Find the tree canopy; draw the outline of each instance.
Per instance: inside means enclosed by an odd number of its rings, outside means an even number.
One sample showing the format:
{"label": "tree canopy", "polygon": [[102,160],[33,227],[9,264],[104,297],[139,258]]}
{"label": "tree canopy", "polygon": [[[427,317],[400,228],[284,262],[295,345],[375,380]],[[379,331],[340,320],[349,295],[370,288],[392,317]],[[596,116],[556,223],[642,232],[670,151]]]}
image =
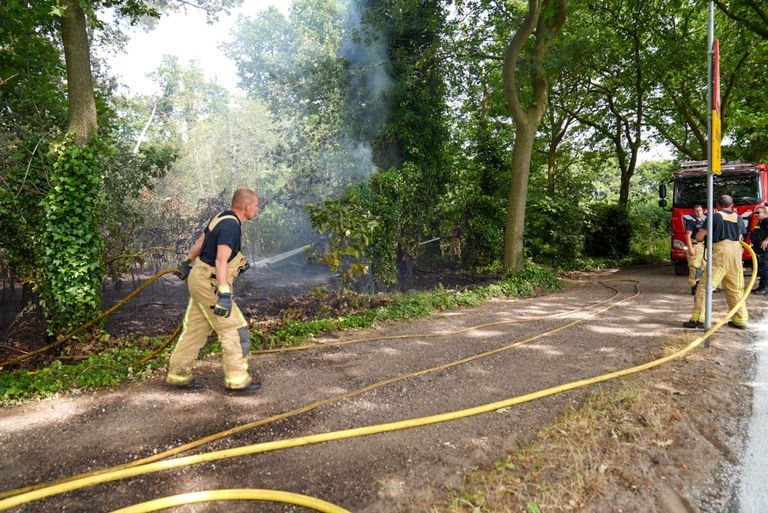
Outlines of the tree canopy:
{"label": "tree canopy", "polygon": [[[294,0],[287,15],[272,7],[240,20],[220,44],[237,69],[241,93],[229,91],[206,76],[203,64],[166,56],[151,76],[160,91],[155,97],[119,93],[109,64],[94,57],[93,46],[120,47],[124,24],[152,24],[169,12],[200,7],[211,20],[238,5],[238,0],[165,1],[151,2],[129,0],[8,2],[0,24],[0,202],[0,253],[4,267],[41,299],[53,324],[70,295],[81,297],[94,310],[105,274],[117,281],[133,261],[160,255],[173,261],[208,217],[225,206],[234,188],[253,186],[262,196],[262,215],[246,228],[247,251],[252,259],[301,246],[346,227],[365,227],[365,237],[336,237],[338,252],[365,269],[376,289],[407,284],[422,261],[438,258],[456,221],[462,228],[463,266],[520,269],[528,261],[578,260],[605,243],[594,234],[607,215],[623,217],[627,240],[608,242],[615,258],[648,250],[662,258],[668,240],[662,211],[655,205],[650,183],[667,180],[677,161],[706,157],[707,13],[699,1],[628,0],[494,2],[487,0]],[[717,2],[716,33],[721,45],[721,100],[725,158],[759,162],[768,156],[765,11],[752,0]],[[662,144],[673,154],[672,162],[642,162],[645,151]],[[62,278],[83,275],[82,283]]]}

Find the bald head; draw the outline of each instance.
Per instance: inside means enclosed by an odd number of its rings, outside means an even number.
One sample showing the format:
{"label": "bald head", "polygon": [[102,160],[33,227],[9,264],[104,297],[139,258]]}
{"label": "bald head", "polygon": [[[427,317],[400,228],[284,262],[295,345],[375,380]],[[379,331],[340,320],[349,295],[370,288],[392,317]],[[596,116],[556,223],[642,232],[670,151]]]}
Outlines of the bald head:
{"label": "bald head", "polygon": [[249,204],[255,202],[257,205],[259,200],[257,193],[251,189],[247,188],[241,188],[237,189],[233,195],[231,205],[232,208],[243,208]]}
{"label": "bald head", "polygon": [[248,188],[241,188],[236,190],[233,196],[231,204],[231,210],[236,213],[241,220],[248,220],[253,218],[258,211],[259,198],[256,192]]}
{"label": "bald head", "polygon": [[726,209],[732,206],[733,204],[733,198],[729,195],[725,195],[720,196],[718,204],[719,203],[721,207],[721,208]]}

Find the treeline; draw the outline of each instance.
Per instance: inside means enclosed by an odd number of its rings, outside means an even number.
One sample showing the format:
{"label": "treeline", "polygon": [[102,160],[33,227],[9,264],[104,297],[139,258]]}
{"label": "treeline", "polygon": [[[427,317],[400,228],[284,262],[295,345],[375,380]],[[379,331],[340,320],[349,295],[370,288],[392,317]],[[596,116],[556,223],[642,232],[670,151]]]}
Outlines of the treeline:
{"label": "treeline", "polygon": [[[208,80],[199,65],[167,57],[152,75],[158,95],[128,97],[120,93],[107,63],[94,57],[119,47],[125,22],[146,23],[186,4],[105,0],[88,2],[82,11],[79,0],[28,2],[11,0],[0,24],[0,223],[0,256],[15,278],[35,290],[55,334],[91,315],[98,308],[101,285],[107,275],[117,278],[134,262],[163,257],[173,263],[205,220],[225,206],[235,187],[250,186],[262,195],[262,214],[246,227],[247,252],[252,259],[300,246],[324,236],[327,262],[362,275],[379,290],[409,281],[418,257],[435,249],[420,242],[450,233],[456,220],[462,228],[463,266],[521,268],[527,259],[561,265],[591,256],[663,258],[668,249],[666,212],[654,205],[657,184],[670,178],[676,160],[706,158],[707,9],[702,1],[622,0],[532,0],[507,4],[485,0],[294,0],[288,17],[273,8],[241,20],[221,46],[237,66],[243,98]],[[737,0],[717,6],[717,35],[721,41],[721,96],[726,158],[760,162],[768,153],[766,64],[768,51],[762,13],[753,2]],[[674,161],[638,163],[642,152],[659,143],[673,149]],[[198,1],[212,17],[238,4],[233,0]],[[84,43],[91,48],[88,70],[67,51]],[[81,40],[71,36],[80,22]]]}

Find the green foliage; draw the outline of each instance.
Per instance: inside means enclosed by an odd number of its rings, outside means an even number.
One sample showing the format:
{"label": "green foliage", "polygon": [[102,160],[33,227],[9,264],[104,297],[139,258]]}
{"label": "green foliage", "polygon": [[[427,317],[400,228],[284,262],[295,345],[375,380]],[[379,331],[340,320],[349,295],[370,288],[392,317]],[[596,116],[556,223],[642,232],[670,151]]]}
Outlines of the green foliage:
{"label": "green foliage", "polygon": [[50,142],[59,136],[67,117],[66,93],[61,86],[65,71],[55,39],[55,24],[48,16],[49,4],[10,1],[3,3],[3,14],[0,18],[0,110],[3,114],[0,118],[0,226],[0,254],[20,281],[31,283],[40,279],[39,265],[43,212],[40,203],[47,191],[51,168],[46,156]]}
{"label": "green foliage", "polygon": [[397,280],[396,255],[403,213],[403,200],[405,181],[398,169],[382,170],[373,175],[369,183],[359,185],[350,189],[346,196],[351,201],[359,202],[362,208],[373,213],[380,222],[375,236],[370,242],[365,254],[365,259],[369,262],[374,283],[377,290],[384,290],[395,284]]}
{"label": "green foliage", "polygon": [[541,513],[541,509],[538,503],[534,501],[531,501],[527,502],[527,509],[529,513]]}
{"label": "green foliage", "polygon": [[463,244],[462,263],[471,266],[483,266],[502,259],[504,225],[506,221],[506,207],[511,161],[511,155],[505,142],[512,136],[507,126],[488,116],[476,115],[461,126],[459,137],[451,146],[453,174],[444,201],[443,210],[451,213],[446,219],[461,219]]}
{"label": "green foliage", "polygon": [[631,209],[631,220],[632,230],[631,253],[635,262],[656,262],[668,260],[671,248],[671,236],[670,232],[671,222],[671,211],[660,208],[656,202],[635,203]]}
{"label": "green foliage", "polygon": [[[373,149],[373,162],[382,170],[395,170],[400,176],[396,196],[389,196],[389,205],[399,204],[399,218],[390,224],[384,217],[385,230],[393,237],[385,240],[377,259],[370,261],[378,284],[389,283],[393,279],[392,267],[397,266],[394,275],[402,284],[410,279],[414,262],[420,250],[419,241],[438,232],[442,213],[437,202],[446,190],[448,174],[444,147],[448,138],[445,97],[446,93],[443,63],[438,57],[446,15],[440,2],[407,0],[367,0],[358,2],[360,13],[354,39],[344,50],[350,62],[349,93],[345,103],[344,115],[353,138],[360,138],[370,143]],[[394,184],[392,180],[383,187],[388,188]]]}
{"label": "green foliage", "polygon": [[103,243],[96,214],[102,177],[99,167],[98,148],[96,144],[80,148],[68,138],[52,150],[54,173],[52,179],[52,186],[44,202],[45,218],[45,227],[42,238],[43,246],[43,261],[46,280],[38,284],[42,305],[48,321],[49,335],[60,336],[92,319],[98,313],[101,301],[101,287],[104,276],[104,269],[101,257]]}
{"label": "green foliage", "polygon": [[52,396],[60,392],[90,390],[118,384],[127,381],[136,381],[148,377],[152,371],[166,364],[163,358],[154,359],[139,369],[133,369],[133,364],[151,352],[153,346],[160,343],[160,337],[151,339],[147,338],[139,340],[126,340],[115,346],[113,342],[108,340],[99,342],[94,349],[94,354],[86,355],[82,361],[74,364],[66,364],[59,360],[55,360],[37,371],[17,370],[0,373],[0,404],[11,404],[27,400]]}
{"label": "green foliage", "polygon": [[531,215],[527,216],[526,231],[526,246],[531,255],[538,261],[553,262],[557,260],[574,260],[581,251],[583,245],[585,229],[585,211],[577,205],[570,204],[564,201],[553,201],[549,198],[539,197],[529,203],[528,209]]}
{"label": "green foliage", "polygon": [[585,236],[585,253],[590,256],[615,258],[629,255],[633,229],[629,209],[626,205],[618,204],[597,204],[593,216],[589,219]]}
{"label": "green foliage", "polygon": [[464,224],[463,236],[466,242],[463,250],[465,262],[469,265],[482,265],[502,259],[503,233],[506,216],[506,199],[496,196],[479,194],[467,199],[464,208],[467,218]]}
{"label": "green foliage", "polygon": [[655,262],[668,260],[670,253],[671,210],[659,207],[658,202],[658,188],[660,184],[670,182],[673,171],[677,169],[677,163],[670,161],[650,161],[638,166],[633,187],[632,203],[630,210],[632,229],[631,254],[634,262]]}
{"label": "green foliage", "polygon": [[384,306],[358,314],[349,315],[337,318],[302,321],[288,321],[285,325],[267,336],[253,331],[251,337],[255,345],[264,348],[298,345],[310,338],[333,330],[351,328],[368,328],[379,322],[397,320],[406,320],[423,317],[435,311],[465,307],[477,306],[483,301],[494,297],[505,296],[527,296],[539,291],[557,290],[562,287],[562,283],[554,272],[542,267],[529,263],[521,272],[506,276],[494,284],[460,291],[449,291],[442,288],[432,292],[410,293],[392,296],[393,300]]}
{"label": "green foliage", "polygon": [[314,228],[326,237],[326,246],[323,250],[313,252],[310,256],[311,261],[315,261],[328,265],[332,273],[340,272],[340,287],[342,291],[348,288],[353,280],[365,276],[368,272],[368,267],[364,259],[365,252],[377,230],[380,222],[368,211],[362,210],[359,206],[343,201],[333,201],[329,200],[320,205],[307,205],[307,210]]}

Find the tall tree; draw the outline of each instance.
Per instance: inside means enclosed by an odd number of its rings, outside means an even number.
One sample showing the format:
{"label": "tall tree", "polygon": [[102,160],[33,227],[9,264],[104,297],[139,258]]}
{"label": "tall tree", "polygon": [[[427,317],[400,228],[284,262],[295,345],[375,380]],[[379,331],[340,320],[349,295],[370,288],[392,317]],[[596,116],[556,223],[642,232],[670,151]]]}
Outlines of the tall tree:
{"label": "tall tree", "polygon": [[[536,134],[547,106],[550,85],[545,60],[554,39],[562,28],[566,15],[566,0],[529,0],[527,13],[518,29],[510,40],[504,54],[503,78],[506,101],[511,115],[515,123],[515,136],[512,159],[511,180],[508,197],[507,216],[504,240],[504,267],[518,272],[524,265],[523,241],[529,173]],[[525,95],[517,74],[528,79],[524,84],[530,95]],[[519,64],[525,63],[524,69],[518,69]]]}
{"label": "tall tree", "polygon": [[[351,71],[361,74],[354,93],[347,100],[348,115],[358,133],[369,139],[373,147],[375,164],[381,169],[397,169],[403,185],[399,192],[401,209],[396,232],[396,257],[399,281],[406,282],[411,278],[420,240],[425,236],[440,229],[440,213],[433,202],[426,202],[423,198],[437,198],[444,192],[447,176],[445,161],[445,145],[448,135],[445,117],[445,85],[443,65],[438,58],[445,21],[445,13],[440,0],[366,0],[361,2],[362,23],[358,44],[369,49],[380,44],[382,62],[366,62]],[[383,113],[383,125],[378,128],[366,127],[367,121]],[[373,102],[357,99],[376,98]],[[382,69],[387,73],[386,77],[381,76]]]}
{"label": "tall tree", "polygon": [[85,146],[89,141],[91,136],[97,129],[97,117],[95,97],[91,65],[90,46],[86,26],[86,16],[79,0],[66,0],[61,18],[61,34],[65,57],[67,73],[67,85],[69,104],[69,115],[67,132],[73,135],[76,143],[80,146]]}
{"label": "tall tree", "polygon": [[625,205],[629,202],[630,181],[635,172],[647,122],[647,102],[654,89],[652,74],[653,60],[653,47],[649,44],[656,13],[661,7],[656,0],[636,0],[624,1],[604,0],[593,4],[589,10],[580,12],[578,19],[582,37],[589,42],[585,54],[586,63],[581,92],[581,101],[589,106],[580,112],[570,111],[579,121],[593,130],[598,141],[606,141],[612,148],[619,166],[620,178],[619,203]]}
{"label": "tall tree", "polygon": [[[705,160],[707,152],[707,57],[705,53],[707,46],[707,17],[699,2],[682,1],[675,9],[660,9],[656,11],[657,20],[650,45],[656,49],[653,68],[654,82],[657,86],[648,103],[648,120],[663,141],[669,143],[684,157],[693,160]],[[718,24],[718,36],[721,42],[720,83],[721,121],[726,135],[730,122],[731,102],[745,93],[740,82],[752,61],[756,48],[753,39],[735,24],[726,22]]]}

